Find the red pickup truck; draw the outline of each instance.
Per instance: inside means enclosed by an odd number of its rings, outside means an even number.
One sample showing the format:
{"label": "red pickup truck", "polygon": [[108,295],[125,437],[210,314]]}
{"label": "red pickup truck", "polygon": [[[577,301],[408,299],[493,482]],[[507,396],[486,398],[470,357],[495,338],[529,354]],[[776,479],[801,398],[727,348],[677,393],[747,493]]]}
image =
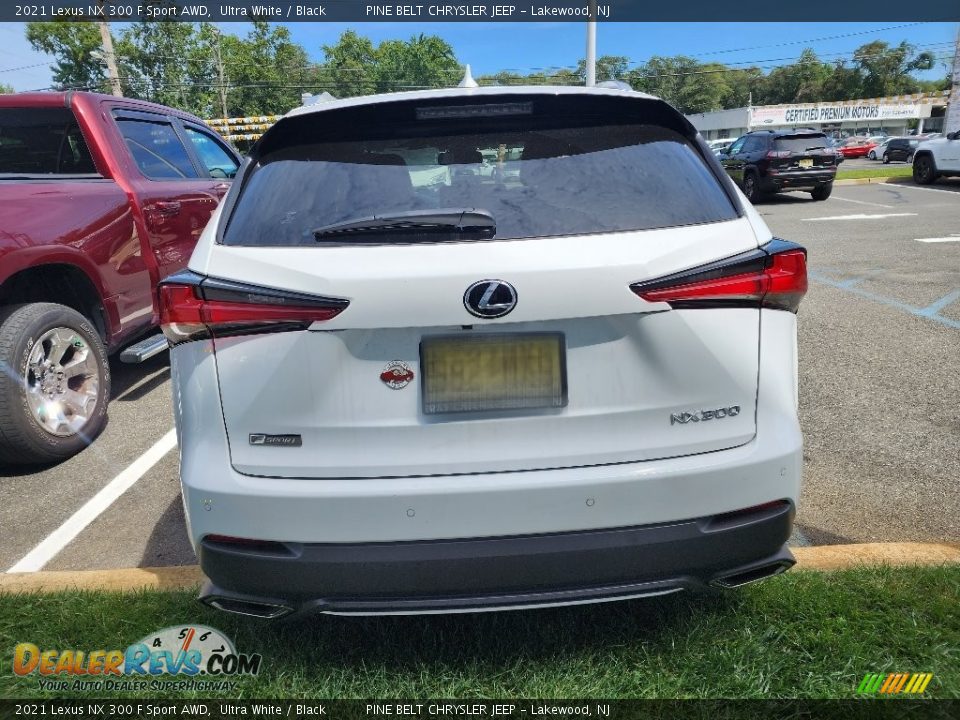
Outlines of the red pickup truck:
{"label": "red pickup truck", "polygon": [[0,456],[0,462],[27,463],[49,462],[66,458],[88,445],[104,427],[110,392],[109,355],[125,348],[121,359],[137,361],[163,351],[167,344],[155,330],[158,320],[155,291],[158,280],[185,267],[196,242],[240,166],[240,157],[214,132],[195,116],[151,103],[83,92],[47,92],[0,95]]}

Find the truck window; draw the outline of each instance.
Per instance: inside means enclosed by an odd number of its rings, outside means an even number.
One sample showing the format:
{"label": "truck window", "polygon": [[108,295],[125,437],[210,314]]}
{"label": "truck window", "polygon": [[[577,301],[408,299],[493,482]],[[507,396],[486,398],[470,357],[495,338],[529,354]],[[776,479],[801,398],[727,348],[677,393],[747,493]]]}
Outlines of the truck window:
{"label": "truck window", "polygon": [[175,179],[197,179],[199,175],[179,137],[169,123],[124,119],[118,119],[118,125],[129,149],[140,170],[147,178],[156,180]]}
{"label": "truck window", "polygon": [[85,140],[72,112],[66,108],[0,108],[0,174],[96,174],[96,169]]}
{"label": "truck window", "polygon": [[233,178],[238,170],[238,166],[232,155],[225,150],[220,142],[207,133],[190,127],[185,127],[186,134],[211,177],[216,178]]}

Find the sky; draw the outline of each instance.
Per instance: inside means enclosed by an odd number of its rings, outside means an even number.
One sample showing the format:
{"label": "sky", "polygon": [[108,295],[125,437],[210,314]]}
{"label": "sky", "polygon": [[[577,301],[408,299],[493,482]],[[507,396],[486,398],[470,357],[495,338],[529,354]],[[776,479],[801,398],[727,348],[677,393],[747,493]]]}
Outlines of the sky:
{"label": "sky", "polygon": [[[920,50],[929,50],[942,57],[933,71],[922,73],[920,77],[935,78],[946,76],[958,28],[956,23],[740,23],[599,23],[597,33],[597,55],[624,55],[637,64],[654,55],[691,55],[702,61],[761,66],[767,69],[793,61],[805,47],[812,47],[825,62],[850,57],[858,46],[876,39],[896,44],[906,39]],[[503,70],[527,71],[568,66],[572,68],[585,53],[585,24],[576,22],[549,23],[289,23],[294,40],[303,45],[314,61],[323,60],[322,45],[335,43],[342,31],[351,28],[377,42],[389,39],[406,39],[417,33],[438,34],[451,44],[460,63],[470,63],[475,76]],[[50,86],[49,57],[33,51],[24,37],[24,23],[0,23],[0,81],[20,90],[40,89]],[[243,35],[248,27],[243,23],[221,23],[222,31]]]}

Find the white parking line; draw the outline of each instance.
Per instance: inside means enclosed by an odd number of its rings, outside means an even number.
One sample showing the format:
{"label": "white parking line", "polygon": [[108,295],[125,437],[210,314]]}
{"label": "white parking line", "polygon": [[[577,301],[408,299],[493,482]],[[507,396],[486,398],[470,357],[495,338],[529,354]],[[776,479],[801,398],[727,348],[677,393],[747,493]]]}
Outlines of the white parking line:
{"label": "white parking line", "polygon": [[7,571],[11,573],[22,572],[35,572],[40,570],[72,541],[119,497],[142,477],[177,444],[175,431],[171,430],[112,480],[69,518]]}
{"label": "white parking line", "polygon": [[830,198],[832,200],[838,200],[864,205],[880,207],[885,208],[892,208],[892,205],[883,204],[865,201],[856,200],[848,198],[840,197],[835,195]]}
{"label": "white parking line", "polygon": [[926,187],[922,187],[914,185],[904,184],[882,183],[877,183],[877,184],[891,187],[912,189],[914,190],[938,192],[952,195],[956,197],[960,198],[960,193],[955,191]]}
{"label": "white parking line", "polygon": [[882,219],[894,217],[899,217],[916,216],[918,213],[889,213],[885,214],[860,214],[833,216],[810,218],[803,218],[803,221],[832,221],[855,220],[865,220]]}
{"label": "white parking line", "polygon": [[918,238],[914,240],[924,243],[933,243],[956,242],[960,242],[960,235],[955,235],[947,237],[923,238]]}

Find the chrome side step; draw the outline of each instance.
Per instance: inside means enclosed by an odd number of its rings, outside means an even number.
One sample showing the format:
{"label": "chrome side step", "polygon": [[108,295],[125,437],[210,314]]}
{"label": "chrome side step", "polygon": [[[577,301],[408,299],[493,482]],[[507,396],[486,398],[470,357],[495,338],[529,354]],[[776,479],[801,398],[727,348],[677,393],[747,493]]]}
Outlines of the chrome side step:
{"label": "chrome side step", "polygon": [[120,355],[120,360],[125,363],[140,363],[168,349],[168,342],[165,336],[158,333],[124,349]]}

